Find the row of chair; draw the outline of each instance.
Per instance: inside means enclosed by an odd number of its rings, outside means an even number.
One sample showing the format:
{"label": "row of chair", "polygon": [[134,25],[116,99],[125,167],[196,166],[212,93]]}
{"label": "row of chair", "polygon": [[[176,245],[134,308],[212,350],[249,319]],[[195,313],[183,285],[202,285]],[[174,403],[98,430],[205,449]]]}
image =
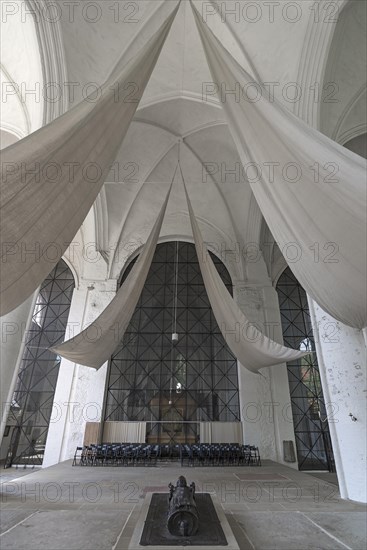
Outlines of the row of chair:
{"label": "row of chair", "polygon": [[146,466],[151,465],[155,465],[158,459],[159,453],[159,445],[119,443],[114,443],[112,444],[105,444],[97,445],[93,444],[82,447],[77,447],[74,455],[73,466],[77,465],[86,466],[130,466],[141,465]]}
{"label": "row of chair", "polygon": [[76,448],[73,461],[73,466],[155,466],[158,461],[178,461],[183,466],[234,466],[251,465],[262,466],[258,447],[233,443],[194,444],[190,445],[184,444],[180,445],[129,443],[106,443],[104,444],[92,444]]}
{"label": "row of chair", "polygon": [[243,445],[235,443],[228,444],[218,443],[208,444],[204,444],[182,445],[181,450],[181,465],[196,466],[261,466],[261,460],[258,447],[247,445]]}

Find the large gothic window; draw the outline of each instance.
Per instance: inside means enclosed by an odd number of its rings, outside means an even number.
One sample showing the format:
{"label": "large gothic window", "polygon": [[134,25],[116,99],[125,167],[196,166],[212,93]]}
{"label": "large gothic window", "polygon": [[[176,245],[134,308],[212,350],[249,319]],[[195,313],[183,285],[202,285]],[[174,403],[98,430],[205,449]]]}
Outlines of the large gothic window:
{"label": "large gothic window", "polygon": [[[211,309],[202,278],[194,245],[181,242],[172,242],[158,245],[143,291],[130,324],[121,343],[111,358],[106,402],[105,421],[147,421],[147,441],[178,443],[195,441],[198,434],[198,423],[206,421],[240,421],[237,367],[237,361],[225,343]],[[232,292],[231,280],[227,270],[221,261],[213,256],[213,260],[228,290]],[[175,296],[177,296],[177,343],[172,344]],[[175,291],[175,265],[178,266],[177,295]]]}
{"label": "large gothic window", "polygon": [[[332,449],[328,425],[316,354],[292,362],[287,363],[292,410],[299,467],[300,471],[314,469],[319,470],[326,469],[333,470]],[[315,351],[315,347],[306,293],[288,267],[283,273],[278,282],[277,287],[282,323],[284,344],[294,349],[311,350]]]}
{"label": "large gothic window", "polygon": [[53,402],[60,365],[60,358],[47,349],[62,342],[64,338],[74,286],[75,286],[73,274],[65,262],[61,260],[42,284],[36,300],[30,327],[26,335],[26,342],[21,365],[8,419],[10,444],[8,448],[7,465],[16,464],[25,464],[38,465],[42,464],[47,435],[52,413]]}

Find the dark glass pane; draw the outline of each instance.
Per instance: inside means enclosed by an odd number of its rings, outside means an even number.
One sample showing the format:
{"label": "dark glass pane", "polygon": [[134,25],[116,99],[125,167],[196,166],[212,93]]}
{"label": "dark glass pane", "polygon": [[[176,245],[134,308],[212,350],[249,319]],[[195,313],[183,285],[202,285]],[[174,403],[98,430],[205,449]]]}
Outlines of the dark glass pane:
{"label": "dark glass pane", "polygon": [[48,429],[52,413],[53,400],[56,387],[60,363],[60,358],[46,348],[63,341],[74,287],[74,278],[65,261],[61,260],[42,284],[35,305],[31,325],[26,336],[26,344],[9,415],[8,422],[13,428],[12,436],[8,454],[7,464],[27,464],[38,465],[42,464]]}
{"label": "dark glass pane", "polygon": [[[333,469],[333,462],[328,423],[320,421],[320,416],[324,420],[326,416],[323,396],[316,354],[287,364],[291,401],[299,468],[301,470],[313,470]],[[291,348],[315,350],[315,346],[306,293],[288,267],[283,273],[278,282],[277,287],[281,315],[284,343]]]}
{"label": "dark glass pane", "polygon": [[[195,442],[198,436],[198,422],[203,421],[240,421],[237,367],[237,361],[225,343],[213,315],[203,282],[194,245],[187,243],[175,243],[166,243],[157,246],[149,274],[133,317],[121,343],[116,350],[111,359],[106,402],[105,420],[125,421],[140,420],[151,422],[147,428],[147,440],[168,443]],[[228,290],[232,294],[232,285],[228,271],[219,259],[211,256]],[[175,294],[175,259],[178,251],[177,303],[177,322],[175,330],[173,310]],[[173,347],[171,336],[174,331],[179,334],[179,341]],[[123,282],[133,265],[133,260],[124,272]]]}

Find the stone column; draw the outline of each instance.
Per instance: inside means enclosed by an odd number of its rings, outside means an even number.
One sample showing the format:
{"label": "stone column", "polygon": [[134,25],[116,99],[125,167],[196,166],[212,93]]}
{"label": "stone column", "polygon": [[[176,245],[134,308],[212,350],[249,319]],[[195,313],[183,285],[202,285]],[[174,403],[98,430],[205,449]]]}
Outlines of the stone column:
{"label": "stone column", "polygon": [[[75,447],[83,444],[84,434],[86,422],[97,422],[101,421],[107,369],[107,363],[98,370],[75,364],[62,357],[55,395],[52,418],[50,423],[43,464],[43,468],[74,457]],[[116,280],[110,280],[103,282],[96,282],[92,284],[82,281],[78,289],[74,290],[67,327],[65,339],[71,337],[87,327],[100,315],[116,294]]]}
{"label": "stone column", "polygon": [[366,367],[366,349],[363,331],[351,328],[337,321],[325,312],[309,297],[309,305],[318,358],[319,368],[328,417],[328,421],[340,490],[342,498],[363,502],[367,501],[366,459],[367,437],[366,414],[367,410]]}
{"label": "stone column", "polygon": [[[263,369],[260,374],[254,374],[243,367],[239,364],[239,378],[240,400],[245,443],[258,445],[262,457],[284,463],[283,454],[283,440],[294,440],[294,432],[292,415],[290,407],[290,398],[287,372],[285,364]],[[255,324],[257,328],[276,341],[282,344],[282,331],[277,293],[270,283],[262,285],[249,284],[245,282],[237,281],[234,285],[234,297],[240,307],[251,322]],[[297,468],[297,462],[286,464]]]}
{"label": "stone column", "polygon": [[23,355],[25,344],[25,335],[32,318],[34,306],[38,291],[36,292],[14,310],[1,318],[1,341],[0,352],[1,358],[0,381],[1,417],[0,442],[2,440],[15,387],[19,370]]}
{"label": "stone column", "polygon": [[[275,436],[277,451],[277,461],[291,467],[298,469],[297,451],[296,445],[290,393],[287,367],[286,363],[268,368],[271,384],[271,394],[273,405],[273,412]],[[273,286],[268,285],[263,288],[263,292],[265,297],[265,306],[264,310],[265,320],[265,332],[268,337],[281,344],[284,344],[278,294],[276,290]],[[294,450],[295,462],[285,462],[283,443],[285,441],[292,441]]]}

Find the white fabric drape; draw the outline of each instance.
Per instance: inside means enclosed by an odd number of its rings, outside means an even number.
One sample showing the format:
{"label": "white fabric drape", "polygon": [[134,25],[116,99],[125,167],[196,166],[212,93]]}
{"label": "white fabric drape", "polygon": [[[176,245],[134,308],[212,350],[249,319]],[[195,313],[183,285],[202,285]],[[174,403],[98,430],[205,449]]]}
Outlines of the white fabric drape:
{"label": "white fabric drape", "polygon": [[145,443],[146,437],[146,422],[134,422],[112,421],[104,421],[103,436],[103,443]]}
{"label": "white fabric drape", "polygon": [[[99,369],[112,354],[121,340],[131,319],[144,286],[145,281],[149,271],[160,232],[172,185],[171,185],[162,208],[141,253],[126,279],[113,299],[97,319],[83,331],[71,339],[51,349],[55,353],[69,360],[79,364]],[[91,338],[90,334],[97,335]]]}
{"label": "white fabric drape", "polygon": [[212,443],[212,423],[210,422],[200,422],[200,433],[199,431],[200,437],[200,443]]}
{"label": "white fabric drape", "polygon": [[100,90],[99,98],[88,97],[62,116],[24,139],[2,151],[2,156],[1,263],[0,315],[4,315],[22,303],[39,285],[58,262],[79,229],[99,192],[124,138],[148,82],[177,11],[178,6],[140,51],[123,69],[120,62]]}
{"label": "white fabric drape", "polygon": [[211,443],[237,443],[242,444],[243,440],[242,423],[240,422],[211,422]]}
{"label": "white fabric drape", "polygon": [[[366,163],[361,157],[342,147],[310,127],[271,97],[269,92],[249,75],[235,60],[216,38],[191,3],[212,77],[222,95],[221,99],[228,123],[242,161],[252,178],[249,182],[262,213],[290,268],[310,296],[326,311],[335,318],[352,327],[361,328],[366,327],[366,198],[365,194],[366,178]],[[253,95],[256,99],[249,100],[246,95],[246,88]],[[235,89],[237,93],[224,93]],[[251,90],[245,87],[250,84]]]}
{"label": "white fabric drape", "polygon": [[253,372],[257,372],[261,368],[283,363],[300,358],[309,354],[304,352],[291,349],[273,341],[263,334],[253,325],[249,321],[231,296],[224,284],[211,258],[204,242],[184,183],[185,191],[196,250],[203,280],[214,315],[224,338],[232,352],[244,367]]}
{"label": "white fabric drape", "polygon": [[243,442],[242,422],[200,422],[200,443],[237,443],[242,444]]}

